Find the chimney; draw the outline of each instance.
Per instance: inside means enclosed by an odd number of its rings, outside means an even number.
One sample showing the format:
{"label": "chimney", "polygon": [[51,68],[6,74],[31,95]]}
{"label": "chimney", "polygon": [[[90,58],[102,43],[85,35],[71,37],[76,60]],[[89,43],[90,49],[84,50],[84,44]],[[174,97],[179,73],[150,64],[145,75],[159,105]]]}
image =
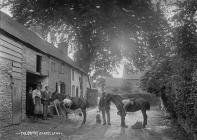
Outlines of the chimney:
{"label": "chimney", "polygon": [[58,47],[62,53],[66,56],[68,56],[68,46],[67,42],[62,42],[58,44]]}

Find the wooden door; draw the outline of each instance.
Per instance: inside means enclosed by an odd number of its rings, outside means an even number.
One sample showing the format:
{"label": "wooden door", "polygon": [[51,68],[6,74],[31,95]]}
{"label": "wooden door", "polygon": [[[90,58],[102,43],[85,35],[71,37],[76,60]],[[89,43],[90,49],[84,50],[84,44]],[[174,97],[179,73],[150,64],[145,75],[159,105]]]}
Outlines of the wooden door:
{"label": "wooden door", "polygon": [[19,124],[21,122],[22,116],[22,98],[21,94],[22,90],[21,91],[22,87],[22,83],[20,79],[13,79],[13,83],[12,94],[13,112],[13,116],[11,117],[13,117],[12,121],[13,119],[13,124]]}

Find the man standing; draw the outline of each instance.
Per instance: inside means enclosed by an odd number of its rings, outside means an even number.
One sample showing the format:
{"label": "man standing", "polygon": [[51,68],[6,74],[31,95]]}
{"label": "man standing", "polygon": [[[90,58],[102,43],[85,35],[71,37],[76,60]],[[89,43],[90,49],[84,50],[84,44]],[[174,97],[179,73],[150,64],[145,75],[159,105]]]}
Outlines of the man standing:
{"label": "man standing", "polygon": [[50,97],[48,89],[48,86],[46,86],[45,89],[46,90],[42,92],[42,97],[43,111],[43,119],[46,120],[47,119],[48,109],[49,101]]}
{"label": "man standing", "polygon": [[104,92],[103,91],[102,96],[100,99],[99,104],[99,111],[103,112],[102,113],[103,121],[103,125],[106,125],[106,121],[105,112],[107,115],[107,119],[108,125],[111,125],[110,120],[110,104],[106,104],[105,100],[106,98],[106,93]]}

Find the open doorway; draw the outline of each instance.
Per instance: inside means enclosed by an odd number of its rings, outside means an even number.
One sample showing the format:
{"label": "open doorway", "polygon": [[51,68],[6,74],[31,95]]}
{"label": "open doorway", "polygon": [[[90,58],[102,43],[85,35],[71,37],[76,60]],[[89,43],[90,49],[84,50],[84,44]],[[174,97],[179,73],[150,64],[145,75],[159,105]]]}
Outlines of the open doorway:
{"label": "open doorway", "polygon": [[[31,73],[32,72],[27,72],[26,75],[26,114],[29,119],[32,115],[33,117],[34,105],[33,106],[32,92],[35,88],[36,90],[36,86],[39,82],[41,84],[42,81],[44,77],[37,74]],[[32,89],[30,93],[29,90],[31,89]]]}

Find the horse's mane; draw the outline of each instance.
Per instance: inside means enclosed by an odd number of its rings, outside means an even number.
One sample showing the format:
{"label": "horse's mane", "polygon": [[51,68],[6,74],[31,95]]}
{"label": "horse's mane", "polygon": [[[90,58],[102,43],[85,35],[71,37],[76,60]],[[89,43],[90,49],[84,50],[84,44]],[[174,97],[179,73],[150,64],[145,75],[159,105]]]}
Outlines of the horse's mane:
{"label": "horse's mane", "polygon": [[108,93],[106,96],[111,99],[109,100],[107,100],[106,103],[108,103],[113,102],[116,106],[122,104],[122,97],[120,95]]}

